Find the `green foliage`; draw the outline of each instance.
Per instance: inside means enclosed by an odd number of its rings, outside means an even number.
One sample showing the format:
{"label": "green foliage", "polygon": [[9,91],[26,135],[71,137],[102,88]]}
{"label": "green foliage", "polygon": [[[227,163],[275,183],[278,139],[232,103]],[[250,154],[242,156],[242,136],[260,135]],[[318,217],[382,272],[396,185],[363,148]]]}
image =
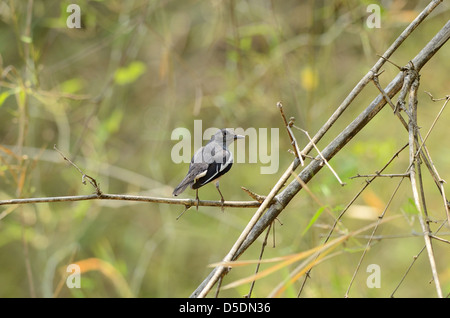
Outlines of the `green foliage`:
{"label": "green foliage", "polygon": [[322,207],[321,207],[316,211],[308,224],[305,228],[302,233],[302,235],[306,235],[305,234],[314,224],[318,219],[326,207],[324,206]]}
{"label": "green foliage", "polygon": [[136,81],[141,75],[145,73],[146,69],[146,67],[144,63],[139,61],[132,61],[128,66],[119,68],[116,71],[114,76],[115,82],[119,85],[123,85],[130,84]]}

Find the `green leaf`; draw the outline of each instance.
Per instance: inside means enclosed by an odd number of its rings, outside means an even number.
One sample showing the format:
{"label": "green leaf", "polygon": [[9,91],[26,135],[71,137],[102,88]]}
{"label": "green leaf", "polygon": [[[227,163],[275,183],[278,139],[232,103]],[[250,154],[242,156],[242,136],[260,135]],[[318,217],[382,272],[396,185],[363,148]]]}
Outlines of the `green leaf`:
{"label": "green leaf", "polygon": [[404,210],[406,214],[413,215],[419,214],[419,211],[416,206],[413,198],[408,198],[408,200],[403,206],[403,210]]}
{"label": "green leaf", "polygon": [[29,44],[32,43],[32,38],[29,36],[22,35],[20,38],[22,42]]}
{"label": "green leaf", "polygon": [[142,62],[138,61],[132,61],[128,66],[120,68],[116,70],[114,78],[116,83],[120,85],[124,85],[132,83],[138,79],[141,75],[145,73],[146,69],[146,65]]}
{"label": "green leaf", "polygon": [[303,236],[309,229],[317,220],[320,216],[326,207],[327,206],[322,206],[324,207],[320,207],[315,213],[307,226],[302,233]]}
{"label": "green leaf", "polygon": [[9,90],[2,92],[0,95],[0,107],[2,106],[5,101],[9,96],[13,94],[14,93],[10,90]]}
{"label": "green leaf", "polygon": [[76,93],[84,88],[84,81],[80,78],[72,78],[61,83],[60,85],[61,91],[65,92],[66,93]]}

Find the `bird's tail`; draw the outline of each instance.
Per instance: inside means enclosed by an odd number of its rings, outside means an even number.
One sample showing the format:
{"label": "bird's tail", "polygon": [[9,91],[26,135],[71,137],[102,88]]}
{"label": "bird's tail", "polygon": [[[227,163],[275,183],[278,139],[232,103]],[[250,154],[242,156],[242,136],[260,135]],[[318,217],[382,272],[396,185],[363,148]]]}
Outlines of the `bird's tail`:
{"label": "bird's tail", "polygon": [[173,196],[176,196],[182,193],[189,185],[193,183],[191,179],[189,178],[186,177],[186,178],[182,180],[180,184],[175,188],[173,192]]}

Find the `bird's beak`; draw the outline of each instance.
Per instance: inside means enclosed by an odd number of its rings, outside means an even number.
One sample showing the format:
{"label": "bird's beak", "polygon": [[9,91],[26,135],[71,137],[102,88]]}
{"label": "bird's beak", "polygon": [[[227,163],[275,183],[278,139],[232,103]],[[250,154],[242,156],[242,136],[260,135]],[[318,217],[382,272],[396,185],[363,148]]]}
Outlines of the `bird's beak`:
{"label": "bird's beak", "polygon": [[245,139],[245,136],[241,135],[234,135],[234,140],[239,139]]}

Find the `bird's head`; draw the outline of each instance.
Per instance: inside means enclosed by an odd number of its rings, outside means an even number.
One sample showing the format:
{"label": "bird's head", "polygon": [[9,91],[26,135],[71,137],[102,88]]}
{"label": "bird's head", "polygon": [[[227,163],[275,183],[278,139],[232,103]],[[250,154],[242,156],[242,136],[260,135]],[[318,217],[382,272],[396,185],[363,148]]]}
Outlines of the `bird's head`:
{"label": "bird's head", "polygon": [[238,139],[242,139],[246,136],[234,134],[231,130],[227,129],[221,129],[216,133],[212,136],[211,141],[215,140],[214,141],[227,146],[231,144],[234,140]]}

